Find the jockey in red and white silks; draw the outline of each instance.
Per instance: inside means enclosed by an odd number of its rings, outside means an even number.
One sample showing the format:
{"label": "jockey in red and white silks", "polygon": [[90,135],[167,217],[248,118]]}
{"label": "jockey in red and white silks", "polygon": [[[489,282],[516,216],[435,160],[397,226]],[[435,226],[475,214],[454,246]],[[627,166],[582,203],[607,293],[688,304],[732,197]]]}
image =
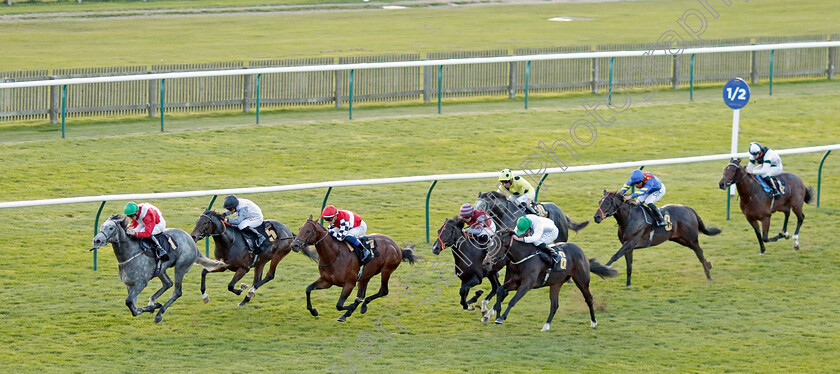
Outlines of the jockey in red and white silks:
{"label": "jockey in red and white silks", "polygon": [[134,215],[130,215],[131,221],[129,224],[129,228],[133,229],[133,235],[142,238],[148,238],[161,233],[166,229],[166,222],[162,214],[158,208],[148,203],[137,204],[136,219]]}

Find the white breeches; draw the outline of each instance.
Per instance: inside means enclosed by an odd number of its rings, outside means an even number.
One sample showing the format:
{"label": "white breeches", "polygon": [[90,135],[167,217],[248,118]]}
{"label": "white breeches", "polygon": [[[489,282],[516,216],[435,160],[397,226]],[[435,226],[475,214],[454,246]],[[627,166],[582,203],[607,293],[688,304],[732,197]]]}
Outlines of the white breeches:
{"label": "white breeches", "polygon": [[517,197],[512,195],[511,196],[511,200],[520,205],[524,203],[526,206],[530,206],[531,198],[526,194],[524,194]]}
{"label": "white breeches", "polygon": [[256,217],[245,220],[244,220],[237,225],[237,229],[243,230],[248,227],[256,228],[257,227],[262,224],[262,220],[261,220]]}
{"label": "white breeches", "polygon": [[357,238],[361,238],[366,235],[367,227],[366,222],[362,220],[359,226],[356,227],[348,230],[346,234],[346,235],[353,236]]}
{"label": "white breeches", "polygon": [[649,194],[642,195],[637,198],[637,203],[648,204],[654,203],[659,200],[665,195],[666,191],[666,187],[663,185],[660,190],[654,192]]}

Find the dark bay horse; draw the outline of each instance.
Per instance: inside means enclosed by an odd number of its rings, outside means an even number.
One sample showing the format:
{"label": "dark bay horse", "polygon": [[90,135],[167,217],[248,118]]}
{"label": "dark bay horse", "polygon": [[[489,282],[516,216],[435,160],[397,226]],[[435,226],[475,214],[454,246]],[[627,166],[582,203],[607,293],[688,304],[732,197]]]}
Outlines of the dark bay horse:
{"label": "dark bay horse", "polygon": [[437,238],[432,247],[433,253],[437,255],[448,246],[452,248],[457,277],[461,278],[460,302],[464,310],[474,310],[473,304],[482,294],[482,290],[477,291],[474,297],[467,300],[470,289],[482,283],[483,278],[488,278],[491,284],[491,291],[481,303],[481,312],[486,314],[489,301],[496,294],[499,284],[498,271],[506,264],[506,260],[497,262],[490,270],[485,270],[481,263],[489,250],[494,250],[498,245],[498,239],[494,237],[486,244],[480,242],[475,238],[464,233],[465,221],[456,215],[453,219],[446,219],[439,230]]}
{"label": "dark bay horse", "polygon": [[[155,323],[161,322],[163,314],[172,303],[182,295],[182,282],[185,275],[193,263],[197,263],[207,269],[214,270],[225,265],[207,258],[199,252],[195,244],[185,231],[171,228],[164,231],[178,247],[169,253],[169,260],[163,263],[158,277],[162,283],[162,287],[155,292],[149,299],[149,306],[138,308],[136,304],[136,298],[152,278],[155,268],[155,259],[144,254],[140,244],[140,240],[126,233],[127,223],[124,215],[114,215],[100,225],[100,230],[93,239],[93,248],[99,248],[111,242],[118,262],[120,280],[127,286],[128,294],[125,303],[134,317],[145,312],[153,313],[155,309],[159,309],[155,319]],[[163,306],[155,300],[174,285],[175,287],[169,300]],[[174,268],[175,276],[174,283],[166,273],[169,267]]]}
{"label": "dark bay horse", "polygon": [[[235,273],[228,286],[228,290],[239,296],[248,285],[243,284],[236,288],[236,283],[247,274],[253,263],[254,271],[254,282],[244,299],[237,306],[244,306],[254,297],[257,289],[274,278],[277,265],[289,252],[293,236],[289,228],[278,221],[268,220],[273,227],[276,236],[267,238],[274,241],[269,251],[264,251],[254,264],[254,256],[248,248],[241,231],[226,222],[222,214],[208,210],[199,217],[191,234],[192,238],[195,242],[209,236],[213,237],[215,245],[214,257],[227,265],[212,271],[202,270],[201,287],[203,299],[205,303],[209,301],[209,296],[206,292],[206,277],[208,272],[221,272],[229,270]],[[271,264],[267,275],[263,278],[264,265],[271,259]]]}
{"label": "dark bay horse", "polygon": [[676,242],[693,250],[701,263],[708,281],[713,279],[710,275],[711,263],[705,260],[702,248],[699,245],[698,237],[700,232],[710,236],[719,234],[721,229],[713,227],[707,228],[697,213],[692,208],[682,205],[666,205],[661,208],[663,216],[670,215],[671,231],[663,226],[653,227],[645,221],[647,214],[641,206],[619,192],[610,192],[604,191],[604,195],[594,216],[594,221],[598,223],[611,216],[615,216],[619,227],[618,236],[622,245],[609,261],[607,267],[624,255],[627,266],[627,286],[631,285],[632,257],[634,249],[656,246],[668,240]]}
{"label": "dark bay horse", "polygon": [[[596,327],[597,323],[594,312],[593,300],[589,289],[590,279],[590,272],[605,278],[617,277],[618,272],[610,267],[600,264],[594,259],[587,259],[581,248],[573,243],[564,243],[559,245],[566,254],[559,266],[565,266],[565,270],[551,272],[546,279],[546,274],[549,270],[545,262],[539,257],[537,248],[532,244],[513,240],[513,230],[502,230],[497,233],[501,244],[500,250],[489,252],[482,265],[487,269],[506,258],[507,264],[504,283],[498,290],[494,309],[487,312],[481,320],[486,323],[495,312],[497,316],[495,323],[502,324],[512,308],[529,290],[546,286],[550,286],[550,313],[541,331],[548,331],[559,304],[559,292],[561,287],[571,278],[580,290],[589,308],[591,320],[591,327]],[[510,290],[516,290],[516,294],[510,301],[505,312],[501,315],[501,306],[503,301],[508,294]]]}
{"label": "dark bay horse", "polygon": [[[478,194],[478,199],[474,205],[477,209],[481,209],[488,213],[496,224],[499,230],[515,228],[517,219],[525,215],[525,210],[511,201],[503,194],[497,191],[492,191]],[[559,230],[559,233],[556,242],[564,242],[568,240],[568,233],[569,229],[577,232],[587,226],[589,222],[588,220],[581,223],[574,222],[569,216],[565,215],[561,209],[555,204],[549,202],[541,203],[548,213],[548,218],[552,219]]]}
{"label": "dark bay horse", "polygon": [[[776,177],[785,183],[784,194],[774,200],[764,189],[754,176],[747,173],[745,168],[740,165],[740,159],[734,157],[724,170],[723,176],[719,183],[719,188],[724,189],[735,183],[740,199],[740,207],[747,220],[753,228],[760,245],[760,254],[764,255],[765,249],[764,242],[774,242],[781,238],[790,239],[787,227],[791,209],[797,217],[797,224],[793,238],[793,247],[797,251],[800,247],[799,236],[799,231],[804,220],[803,203],[811,203],[813,192],[811,187],[806,187],[803,181],[797,176],[791,173],[785,172]],[[774,237],[768,238],[771,214],[780,211],[785,215],[782,231]],[[759,220],[763,226],[759,230]]]}
{"label": "dark bay horse", "polygon": [[[360,268],[360,264],[355,254],[351,252],[346,243],[336,239],[328,232],[326,228],[314,221],[311,216],[301,227],[292,244],[292,250],[301,251],[307,246],[314,245],[318,256],[320,277],[306,288],[307,308],[313,316],[319,316],[316,308],[312,307],[310,295],[313,289],[325,289],[334,286],[342,286],[342,291],[336,306],[337,310],[346,312],[337,320],[343,323],[354,311],[361,302],[361,314],[366,313],[368,304],[375,299],[388,295],[388,282],[393,271],[404,261],[414,264],[416,258],[412,248],[401,249],[394,240],[384,234],[369,234],[368,237],[373,238],[379,255],[366,264],[360,278],[358,273]],[[381,287],[377,293],[365,299],[366,289],[371,278],[381,272]],[[343,305],[357,284],[358,277],[358,292],[355,301],[348,306]]]}

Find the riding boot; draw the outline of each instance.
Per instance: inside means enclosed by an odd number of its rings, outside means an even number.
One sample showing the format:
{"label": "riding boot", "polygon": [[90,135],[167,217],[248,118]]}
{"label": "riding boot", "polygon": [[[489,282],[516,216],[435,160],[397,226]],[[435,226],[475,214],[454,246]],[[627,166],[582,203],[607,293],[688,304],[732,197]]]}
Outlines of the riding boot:
{"label": "riding boot", "polygon": [[773,196],[775,197],[779,197],[783,195],[782,191],[781,193],[781,188],[780,183],[778,179],[774,177],[768,177],[768,178],[771,182],[770,186],[771,185],[773,192]]}
{"label": "riding boot", "polygon": [[159,261],[164,262],[169,261],[169,257],[160,244],[157,239],[154,235],[153,235],[148,238],[154,243],[154,248],[156,256],[159,260]]}
{"label": "riding boot", "polygon": [[258,254],[262,252],[263,244],[266,242],[267,238],[254,228],[252,227],[245,228],[254,236],[255,240],[255,244],[253,249],[255,254]]}
{"label": "riding boot", "polygon": [[536,247],[541,251],[538,252],[540,256],[543,260],[548,265],[549,269],[553,268],[557,261],[553,252],[547,245],[545,242],[541,244]]}
{"label": "riding boot", "polygon": [[652,203],[648,203],[647,205],[655,215],[656,221],[656,225],[659,226],[664,226],[665,224],[664,218],[661,212],[658,207],[657,207]]}
{"label": "riding boot", "polygon": [[538,213],[533,207],[528,204],[523,202],[520,205],[525,212],[526,214],[530,214],[539,215]]}

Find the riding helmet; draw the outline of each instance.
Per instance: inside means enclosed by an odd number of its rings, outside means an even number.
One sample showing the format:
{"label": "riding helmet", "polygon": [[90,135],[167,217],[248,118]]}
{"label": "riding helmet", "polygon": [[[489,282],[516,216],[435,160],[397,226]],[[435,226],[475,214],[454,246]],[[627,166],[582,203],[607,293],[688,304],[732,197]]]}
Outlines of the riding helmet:
{"label": "riding helmet", "polygon": [[749,148],[749,153],[754,156],[760,154],[763,148],[758,142],[751,142]]}
{"label": "riding helmet", "polygon": [[228,209],[234,209],[238,206],[239,202],[237,198],[233,195],[230,195],[226,197],[224,201],[223,208]]}
{"label": "riding helmet", "polygon": [[474,211],[474,207],[470,204],[468,203],[464,203],[460,209],[460,216],[464,218],[466,218],[472,215]]}
{"label": "riding helmet", "polygon": [[516,235],[520,235],[520,236],[526,232],[531,228],[531,224],[532,224],[531,220],[525,216],[521,217],[517,220]]}
{"label": "riding helmet", "polygon": [[139,209],[138,205],[134,202],[131,202],[127,203],[124,210],[124,214],[127,215],[133,215],[137,213]]}
{"label": "riding helmet", "polygon": [[321,217],[323,219],[328,219],[336,216],[338,212],[336,207],[332,205],[328,205],[330,206],[326,206],[322,212]]}
{"label": "riding helmet", "polygon": [[503,181],[502,182],[511,180],[512,178],[512,171],[509,169],[503,169],[500,173],[499,177],[499,181]]}

